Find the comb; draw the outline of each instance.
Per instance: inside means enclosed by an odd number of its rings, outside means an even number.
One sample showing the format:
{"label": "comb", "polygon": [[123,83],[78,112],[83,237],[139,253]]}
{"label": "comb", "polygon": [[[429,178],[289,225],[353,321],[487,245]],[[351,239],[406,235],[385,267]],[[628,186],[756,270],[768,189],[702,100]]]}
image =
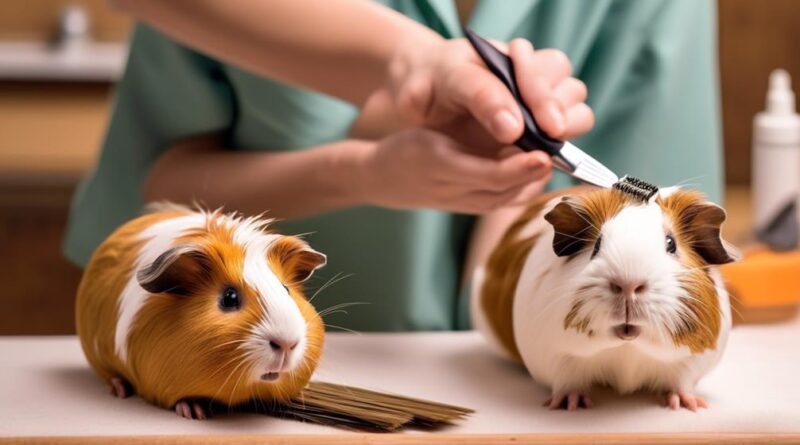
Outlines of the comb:
{"label": "comb", "polygon": [[612,188],[633,196],[645,202],[649,201],[651,197],[655,195],[658,191],[658,187],[637,178],[626,175],[617,182],[613,184]]}

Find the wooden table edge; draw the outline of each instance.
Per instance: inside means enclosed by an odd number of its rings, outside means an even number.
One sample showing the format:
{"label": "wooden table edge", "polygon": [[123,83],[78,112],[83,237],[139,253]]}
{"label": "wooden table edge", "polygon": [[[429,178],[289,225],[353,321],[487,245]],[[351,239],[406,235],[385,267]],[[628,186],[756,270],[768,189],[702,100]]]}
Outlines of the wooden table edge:
{"label": "wooden table edge", "polygon": [[31,437],[0,437],[0,444],[43,445],[61,444],[70,445],[88,445],[110,443],[128,445],[169,445],[174,444],[213,445],[219,444],[244,445],[306,445],[323,443],[327,445],[359,444],[366,445],[372,444],[409,445],[422,443],[431,444],[581,444],[591,443],[597,445],[666,444],[691,445],[730,444],[800,444],[800,433],[613,433],[558,433],[536,434],[469,434],[459,435],[437,434],[401,434],[377,433],[373,434],[319,434],[245,435],[239,436],[219,435],[119,436],[53,436]]}

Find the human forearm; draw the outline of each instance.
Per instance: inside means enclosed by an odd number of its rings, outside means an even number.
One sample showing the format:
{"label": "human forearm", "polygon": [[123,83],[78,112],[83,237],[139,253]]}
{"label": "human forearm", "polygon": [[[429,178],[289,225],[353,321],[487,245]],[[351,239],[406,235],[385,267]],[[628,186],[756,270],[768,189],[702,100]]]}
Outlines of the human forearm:
{"label": "human forearm", "polygon": [[221,141],[215,137],[202,137],[184,141],[173,146],[154,165],[146,182],[144,192],[146,201],[167,200],[182,203],[200,202],[210,208],[223,206],[250,214],[255,214],[267,211],[269,216],[284,219],[300,218],[363,204],[358,177],[360,159],[371,143],[353,140],[346,140],[305,150],[281,153],[271,152],[246,152],[221,149]]}
{"label": "human forearm", "polygon": [[111,0],[114,4],[179,41],[220,59],[228,61],[256,73],[296,85],[306,87],[361,104],[371,92],[386,83],[391,61],[395,59],[400,47],[421,49],[423,45],[441,40],[439,36],[423,26],[388,8],[362,0],[241,0],[227,1],[203,0]]}
{"label": "human forearm", "polygon": [[369,205],[399,209],[431,208],[462,213],[484,213],[538,191],[549,177],[550,167],[549,157],[539,152],[523,153],[492,159],[471,155],[468,148],[440,134],[427,130],[414,129],[402,131],[377,141],[348,140],[290,152],[250,152],[226,150],[218,137],[199,137],[185,140],[174,145],[158,159],[145,183],[145,200],[167,200],[183,203],[198,201],[209,207],[223,206],[250,214],[268,211],[271,216],[284,219],[300,218],[361,205]]}

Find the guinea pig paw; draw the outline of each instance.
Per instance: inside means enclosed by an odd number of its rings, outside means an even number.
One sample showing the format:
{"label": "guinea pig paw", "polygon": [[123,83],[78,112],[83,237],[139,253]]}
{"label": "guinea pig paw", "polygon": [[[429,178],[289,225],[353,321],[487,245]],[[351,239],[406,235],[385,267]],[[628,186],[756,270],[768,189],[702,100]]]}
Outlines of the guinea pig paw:
{"label": "guinea pig paw", "polygon": [[551,410],[565,409],[569,411],[575,411],[580,407],[588,409],[593,407],[593,403],[588,393],[584,391],[573,391],[563,394],[554,394],[541,405],[548,408]]}
{"label": "guinea pig paw", "polygon": [[118,377],[113,377],[110,381],[110,393],[114,396],[118,398],[126,398],[133,394],[132,386],[123,379]]}
{"label": "guinea pig paw", "polygon": [[670,391],[665,394],[663,405],[673,410],[677,410],[681,407],[684,407],[695,413],[698,408],[708,408],[707,402],[701,397],[688,393],[680,391]]}
{"label": "guinea pig paw", "polygon": [[174,409],[177,415],[187,419],[204,420],[208,418],[204,408],[198,401],[182,400],[177,403],[176,404]]}

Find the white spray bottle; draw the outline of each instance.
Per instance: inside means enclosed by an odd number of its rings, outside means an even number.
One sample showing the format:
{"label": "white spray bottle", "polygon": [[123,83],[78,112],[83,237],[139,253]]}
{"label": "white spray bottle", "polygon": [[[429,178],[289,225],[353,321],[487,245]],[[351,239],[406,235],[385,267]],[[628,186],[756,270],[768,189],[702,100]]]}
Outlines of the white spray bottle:
{"label": "white spray bottle", "polygon": [[759,113],[755,116],[753,126],[753,167],[752,174],[755,230],[760,239],[776,249],[781,250],[792,249],[798,245],[798,222],[800,218],[800,141],[800,117],[795,110],[795,96],[791,87],[791,78],[786,70],[778,69],[771,72],[765,111]]}

